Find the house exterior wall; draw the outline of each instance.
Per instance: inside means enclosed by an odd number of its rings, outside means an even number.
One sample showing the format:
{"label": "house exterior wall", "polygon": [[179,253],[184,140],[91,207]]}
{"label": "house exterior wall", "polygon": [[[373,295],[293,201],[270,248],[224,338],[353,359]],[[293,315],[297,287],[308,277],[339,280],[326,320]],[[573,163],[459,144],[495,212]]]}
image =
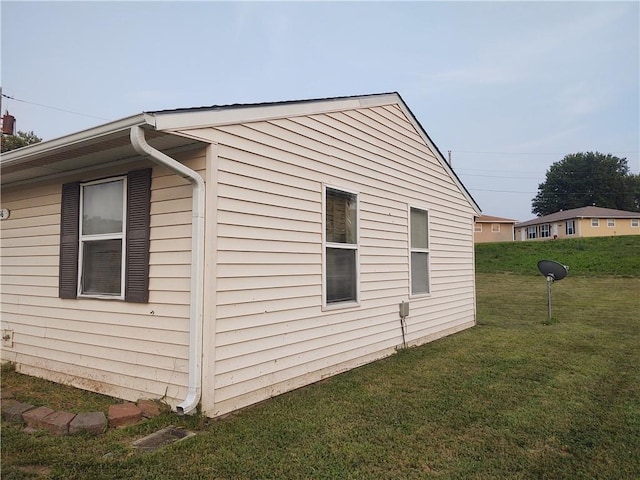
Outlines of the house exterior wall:
{"label": "house exterior wall", "polygon": [[[497,222],[487,223],[481,222],[483,223],[476,222],[474,230],[474,242],[477,243],[500,242],[509,242],[514,240],[514,223],[508,223]],[[494,231],[494,225],[499,225],[499,231]]]}
{"label": "house exterior wall", "polygon": [[[550,237],[544,237],[528,238],[528,227],[520,227],[516,229],[516,236],[517,240],[528,241],[541,241],[554,239],[554,234],[560,239],[566,238],[597,237],[631,235],[640,235],[640,227],[634,226],[632,219],[626,218],[598,218],[598,226],[592,226],[592,218],[575,218],[570,220],[552,222],[548,223],[550,227]],[[567,234],[567,221],[573,221],[575,229],[574,234]],[[608,220],[613,220],[613,226],[608,224]],[[538,227],[543,224],[532,225],[532,227]]]}
{"label": "house exterior wall", "polygon": [[[217,416],[393,353],[402,342],[399,302],[410,301],[406,338],[408,344],[420,344],[475,324],[475,295],[473,249],[473,208],[398,106],[382,106],[348,111],[190,130],[187,134],[216,144],[215,181],[208,184],[208,203],[215,197],[216,213],[207,215],[208,231],[215,221],[216,247],[207,258],[216,258],[208,290],[214,297],[204,329],[204,371],[202,406],[206,415]],[[323,308],[323,188],[327,185],[359,194],[359,302],[357,306]],[[410,297],[408,219],[410,206],[429,211],[431,294]]]}
{"label": "house exterior wall", "polygon": [[[2,188],[2,206],[11,210],[10,217],[0,223],[2,290],[0,308],[3,329],[14,330],[13,346],[1,348],[2,360],[15,362],[20,372],[130,400],[141,398],[163,398],[174,406],[186,396],[191,242],[191,187],[187,181],[163,168],[154,167],[152,172],[149,286],[149,304],[89,298],[58,299],[58,277],[60,238],[60,204],[62,183],[74,181],[87,181],[118,175],[141,168],[141,161],[131,164],[83,173],[53,182]],[[203,149],[177,155],[187,166],[203,172],[205,167]]]}

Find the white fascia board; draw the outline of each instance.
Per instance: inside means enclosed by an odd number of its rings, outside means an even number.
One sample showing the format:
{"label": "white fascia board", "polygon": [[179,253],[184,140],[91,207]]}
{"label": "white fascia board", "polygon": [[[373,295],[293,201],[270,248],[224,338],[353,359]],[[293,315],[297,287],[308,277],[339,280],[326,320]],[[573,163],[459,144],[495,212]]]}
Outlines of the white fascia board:
{"label": "white fascia board", "polygon": [[40,156],[54,151],[61,148],[67,148],[73,145],[97,139],[124,130],[128,130],[135,125],[147,125],[155,127],[154,116],[144,113],[128,117],[64,136],[30,145],[2,154],[0,161],[0,165],[5,167],[24,162],[35,156]]}
{"label": "white fascia board", "polygon": [[397,102],[401,109],[419,134],[442,165],[449,175],[459,188],[472,207],[478,215],[482,215],[482,210],[472,197],[466,188],[454,172],[446,159],[442,155],[438,148],[431,140],[426,132],[414,116],[408,107],[400,97]]}
{"label": "white fascia board", "polygon": [[280,104],[257,105],[251,106],[231,106],[218,109],[214,108],[171,112],[154,112],[156,130],[168,132],[178,130],[191,129],[268,120],[292,116],[311,115],[381,105],[398,103],[399,97],[395,94],[346,98],[342,99],[330,99],[313,101],[287,102]]}

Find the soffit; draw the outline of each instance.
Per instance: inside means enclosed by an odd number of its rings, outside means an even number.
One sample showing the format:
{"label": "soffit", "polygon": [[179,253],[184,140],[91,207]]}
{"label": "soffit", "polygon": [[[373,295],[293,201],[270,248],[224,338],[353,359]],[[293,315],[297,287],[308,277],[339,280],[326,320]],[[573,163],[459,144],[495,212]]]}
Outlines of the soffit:
{"label": "soffit", "polygon": [[[122,160],[141,158],[132,146],[129,137],[129,130],[125,129],[72,144],[63,145],[57,148],[31,154],[25,148],[25,156],[20,160],[2,165],[0,172],[0,180],[3,185],[31,182],[67,173],[73,171],[97,168]],[[195,140],[171,134],[167,134],[148,129],[146,133],[146,139],[151,146],[161,151],[165,151],[199,143]]]}

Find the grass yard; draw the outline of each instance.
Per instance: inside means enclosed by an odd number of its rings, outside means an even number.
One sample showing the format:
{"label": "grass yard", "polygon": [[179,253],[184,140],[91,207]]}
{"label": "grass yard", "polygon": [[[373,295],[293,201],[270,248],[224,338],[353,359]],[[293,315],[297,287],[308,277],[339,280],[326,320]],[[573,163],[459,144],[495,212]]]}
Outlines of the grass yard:
{"label": "grass yard", "polygon": [[[640,257],[640,237],[636,243],[606,244],[612,251],[597,254],[603,264],[592,268],[583,251],[601,252],[586,240],[582,251],[569,248],[563,241],[530,244],[480,245],[477,251],[478,326],[273,399],[221,420],[167,414],[133,427],[109,431],[101,437],[54,437],[47,434],[26,434],[12,424],[2,423],[2,479],[383,479],[640,479],[640,268],[628,269],[624,264]],[[108,398],[18,375],[4,368],[1,385],[12,387],[20,399],[61,408],[70,404],[86,411],[110,404]],[[149,454],[134,455],[129,442],[170,424],[196,429],[199,435]],[[547,321],[546,281],[535,269],[535,261],[545,257],[570,265],[569,277],[553,285],[553,322]],[[520,256],[531,256],[525,266]],[[517,247],[528,249],[517,255]]]}

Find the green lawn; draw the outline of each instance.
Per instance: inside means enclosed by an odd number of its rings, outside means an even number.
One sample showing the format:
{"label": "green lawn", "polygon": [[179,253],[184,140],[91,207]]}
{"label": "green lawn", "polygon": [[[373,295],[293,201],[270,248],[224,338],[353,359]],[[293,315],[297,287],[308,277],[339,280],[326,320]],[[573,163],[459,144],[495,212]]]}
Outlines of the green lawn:
{"label": "green lawn", "polygon": [[526,275],[538,275],[537,262],[542,259],[554,260],[569,266],[570,276],[601,276],[605,275],[622,276],[640,276],[640,235],[633,236],[567,239],[552,241],[539,241],[480,244],[476,246],[476,272],[483,273],[510,272]]}
{"label": "green lawn", "polygon": [[[606,263],[578,275],[580,264],[568,244],[558,241],[538,244],[531,259],[550,258],[571,265],[570,276],[553,285],[553,322],[547,322],[546,282],[543,276],[527,271],[511,244],[499,263],[485,257],[500,253],[490,245],[477,248],[478,326],[273,399],[223,419],[185,418],[167,414],[134,427],[109,431],[101,437],[54,437],[47,434],[26,434],[13,425],[2,422],[2,478],[111,479],[413,479],[640,479],[640,273],[622,268],[623,273],[610,274],[626,246],[608,244],[615,254],[599,255]],[[90,409],[109,402],[107,398],[33,379],[3,369],[2,385],[16,389],[19,397],[35,401],[44,398],[55,408],[71,404]],[[197,436],[149,454],[135,455],[128,445],[133,440],[172,423],[198,430]],[[585,251],[599,251],[588,241],[584,242]],[[499,273],[486,266],[492,263],[501,264]],[[568,260],[558,254],[566,248]]]}

